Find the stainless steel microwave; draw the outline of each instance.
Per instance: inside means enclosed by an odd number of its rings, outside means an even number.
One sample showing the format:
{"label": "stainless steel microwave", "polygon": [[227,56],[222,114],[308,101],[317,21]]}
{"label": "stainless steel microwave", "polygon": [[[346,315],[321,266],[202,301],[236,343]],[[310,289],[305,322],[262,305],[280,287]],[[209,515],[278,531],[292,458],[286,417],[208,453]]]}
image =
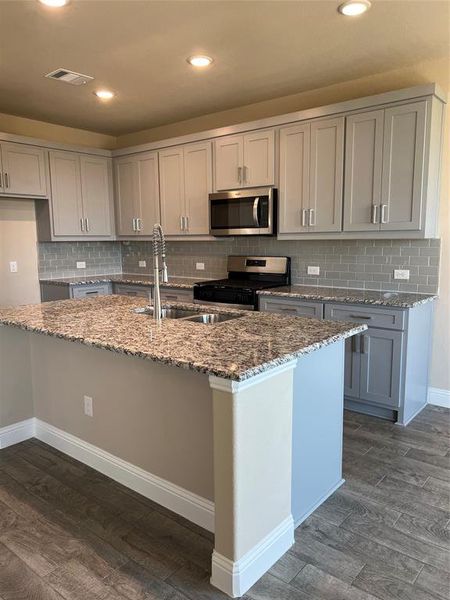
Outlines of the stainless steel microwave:
{"label": "stainless steel microwave", "polygon": [[255,188],[209,194],[210,214],[210,234],[214,236],[260,235],[272,235],[276,233],[276,190],[272,188]]}

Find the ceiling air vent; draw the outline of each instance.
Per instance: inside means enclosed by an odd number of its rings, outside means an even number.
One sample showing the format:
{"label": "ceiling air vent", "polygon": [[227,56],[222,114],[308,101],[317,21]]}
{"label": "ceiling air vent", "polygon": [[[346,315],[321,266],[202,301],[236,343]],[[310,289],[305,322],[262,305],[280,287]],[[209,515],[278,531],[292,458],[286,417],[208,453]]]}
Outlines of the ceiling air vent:
{"label": "ceiling air vent", "polygon": [[85,84],[93,80],[94,78],[90,76],[77,73],[66,69],[60,68],[56,70],[45,75],[46,78],[48,78],[64,82],[73,85],[77,86]]}

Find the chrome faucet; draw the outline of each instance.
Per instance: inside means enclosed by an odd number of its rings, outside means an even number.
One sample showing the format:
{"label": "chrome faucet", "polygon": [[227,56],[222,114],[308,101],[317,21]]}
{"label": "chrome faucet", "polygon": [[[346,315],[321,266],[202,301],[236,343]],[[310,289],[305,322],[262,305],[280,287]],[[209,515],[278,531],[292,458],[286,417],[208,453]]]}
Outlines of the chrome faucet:
{"label": "chrome faucet", "polygon": [[[152,238],[153,254],[154,280],[154,319],[160,322],[161,318],[160,282],[160,272],[163,284],[168,282],[168,275],[166,261],[166,246],[164,233],[160,224],[155,224],[153,228],[153,240]],[[161,257],[162,267],[159,266],[159,257]]]}

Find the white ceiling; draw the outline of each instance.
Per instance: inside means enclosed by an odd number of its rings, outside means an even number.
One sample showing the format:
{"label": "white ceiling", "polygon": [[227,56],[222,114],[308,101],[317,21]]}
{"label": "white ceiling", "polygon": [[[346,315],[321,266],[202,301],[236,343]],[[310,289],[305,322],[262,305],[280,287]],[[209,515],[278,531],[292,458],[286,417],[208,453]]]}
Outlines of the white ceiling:
{"label": "white ceiling", "polygon": [[[47,9],[35,0],[0,0],[0,112],[116,135],[137,131],[259,101],[316,88],[412,64],[419,61],[449,55],[450,2],[442,0],[373,0],[371,10],[360,18],[344,18],[337,13],[338,2],[331,0],[270,1],[74,0],[64,9]],[[86,86],[76,87],[43,78],[44,74],[60,67],[95,76],[95,81]],[[215,58],[214,66],[205,71],[195,71],[186,62],[185,58],[194,53],[207,53]],[[118,96],[108,104],[100,103],[91,92],[98,87],[112,88]]]}

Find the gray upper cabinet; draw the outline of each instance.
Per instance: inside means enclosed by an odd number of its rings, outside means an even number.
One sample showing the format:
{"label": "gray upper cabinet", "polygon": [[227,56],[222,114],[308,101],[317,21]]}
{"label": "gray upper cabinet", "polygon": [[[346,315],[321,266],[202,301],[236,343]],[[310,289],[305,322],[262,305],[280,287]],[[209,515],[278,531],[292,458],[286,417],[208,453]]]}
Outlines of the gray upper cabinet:
{"label": "gray upper cabinet", "polygon": [[158,156],[157,152],[147,152],[141,154],[124,157],[114,160],[115,182],[116,217],[117,236],[128,237],[151,236],[154,224],[160,222],[159,189]]}
{"label": "gray upper cabinet", "polygon": [[423,189],[426,156],[426,142],[427,100],[354,115],[347,117],[346,132],[345,200],[344,205],[344,231],[418,231],[422,228],[423,204]]}
{"label": "gray upper cabinet", "polygon": [[268,186],[275,184],[275,166],[274,162],[275,150],[275,132],[272,128],[264,130],[257,130],[246,134],[220,137],[214,141],[214,159],[215,189],[219,191],[249,187]]}
{"label": "gray upper cabinet", "polygon": [[40,147],[14,143],[2,142],[0,145],[0,152],[1,156],[0,165],[0,194],[11,196],[44,197],[48,196],[46,169],[47,169],[46,156],[46,151]]}
{"label": "gray upper cabinet", "polygon": [[111,161],[107,158],[62,151],[50,151],[49,155],[50,167],[52,218],[53,224],[53,236],[58,237],[72,237],[85,236],[102,239],[109,238],[113,236],[112,219],[112,202]]}
{"label": "gray upper cabinet", "polygon": [[374,231],[379,230],[379,217],[381,198],[384,110],[377,110],[353,115],[347,117],[346,126],[344,219],[344,231]]}
{"label": "gray upper cabinet", "polygon": [[342,196],[344,136],[344,117],[325,119],[284,128],[280,132],[280,205],[279,209],[280,225],[280,233],[309,233],[338,232],[342,231]]}
{"label": "gray upper cabinet", "polygon": [[382,194],[380,223],[381,230],[419,230],[421,226],[422,189],[425,154],[425,134],[427,103],[424,101],[390,108],[385,110],[385,117],[383,159]]}
{"label": "gray upper cabinet", "polygon": [[209,213],[208,196],[212,189],[212,154],[210,141],[166,149],[159,152],[161,207],[161,219],[166,235],[186,236],[191,235],[199,235],[203,236],[209,234]]}

